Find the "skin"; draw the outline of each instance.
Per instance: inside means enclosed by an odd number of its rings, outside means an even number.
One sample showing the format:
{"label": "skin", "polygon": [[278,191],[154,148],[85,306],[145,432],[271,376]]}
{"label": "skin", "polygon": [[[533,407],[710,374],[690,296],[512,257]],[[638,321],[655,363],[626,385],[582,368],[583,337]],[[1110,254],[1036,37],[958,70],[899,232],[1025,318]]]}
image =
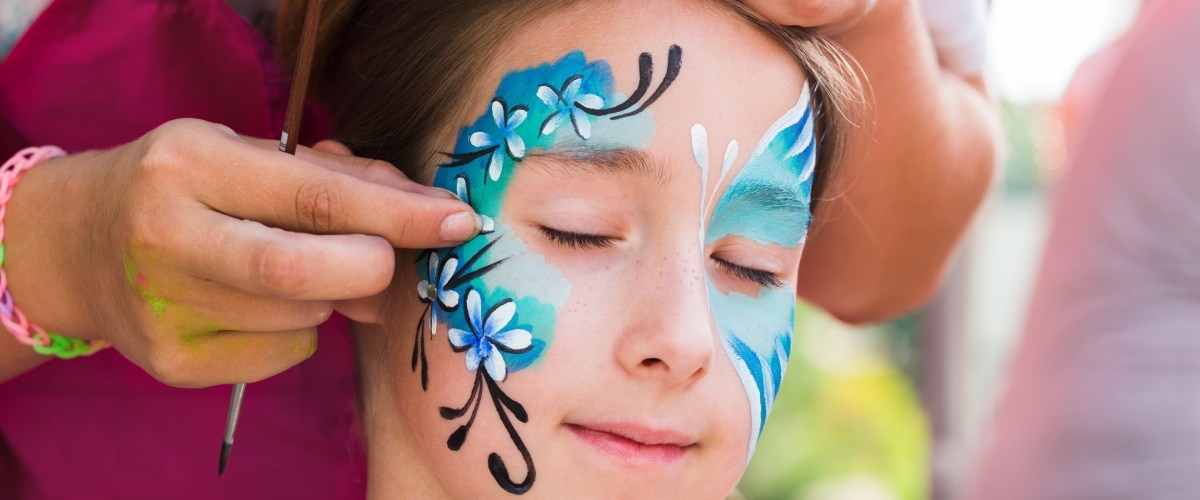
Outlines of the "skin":
{"label": "skin", "polygon": [[[873,90],[864,127],[851,144],[848,158],[815,225],[797,292],[844,321],[863,323],[888,318],[923,304],[937,287],[950,256],[992,180],[999,134],[994,111],[988,102],[979,75],[959,76],[939,68],[914,0],[747,0],[747,4],[779,23],[819,27],[836,38],[856,59]],[[187,354],[170,364],[151,347],[176,342],[169,328],[144,324],[140,307],[129,300],[93,302],[99,284],[120,285],[113,279],[129,246],[103,249],[63,243],[88,241],[91,210],[80,202],[86,197],[102,199],[95,206],[148,207],[147,200],[101,197],[100,172],[110,171],[107,184],[118,185],[144,168],[172,167],[185,173],[217,171],[223,164],[254,165],[262,159],[241,144],[225,148],[221,156],[195,155],[148,161],[147,155],[172,144],[188,144],[181,135],[188,126],[196,139],[215,138],[220,126],[183,122],[164,125],[141,140],[110,151],[87,153],[49,162],[26,175],[10,203],[6,241],[11,257],[6,264],[14,296],[33,322],[71,336],[101,338],[114,329],[132,327],[136,333],[121,351],[131,351],[136,362],[178,385],[203,385],[235,380],[219,365],[202,363]],[[405,189],[411,185],[388,168],[362,160],[342,159],[321,164],[330,170]],[[47,361],[14,340],[0,334],[0,382]],[[238,377],[261,378],[300,361],[275,349],[263,349],[253,363],[235,362],[232,367],[264,366],[250,373],[232,372]],[[418,247],[431,236],[445,209],[387,239],[403,246]],[[324,284],[354,259],[333,265],[305,264],[289,270]],[[296,204],[293,196],[264,201],[261,211],[285,213]],[[249,268],[243,255],[212,258],[212,265],[243,271]],[[346,314],[362,318],[378,309],[359,301],[337,305]],[[240,179],[246,186],[276,186],[277,175],[265,176],[255,168],[253,176]],[[229,230],[192,218],[201,235],[227,234]],[[364,271],[374,285],[388,281],[387,265]],[[236,317],[273,316],[268,309],[236,312],[220,307]],[[167,261],[198,250],[175,247]],[[361,240],[362,248],[373,245],[380,260],[383,246]],[[48,212],[39,208],[49,203],[65,210]],[[133,240],[128,233],[120,237],[104,234],[99,238]],[[191,366],[188,374],[169,366],[174,364]],[[344,289],[319,295],[345,297]],[[184,193],[181,202],[196,199],[195,193]],[[269,327],[277,329],[288,325],[276,320]],[[159,176],[148,185],[170,181]],[[367,233],[385,237],[388,230]],[[918,120],[923,127],[904,126]],[[135,218],[129,209],[121,218]]]}
{"label": "skin", "polygon": [[[491,91],[507,70],[556,60],[576,48],[611,65],[619,93],[628,95],[636,83],[638,53],[677,44],[684,48],[685,67],[676,83],[651,108],[657,130],[645,150],[653,166],[642,173],[581,167],[548,154],[530,154],[514,171],[496,227],[521,240],[530,254],[539,256],[572,286],[557,314],[554,338],[534,365],[510,372],[500,386],[529,411],[530,420],[517,426],[537,465],[537,481],[526,495],[536,498],[721,497],[735,485],[746,463],[751,435],[750,408],[743,383],[726,351],[711,295],[759,297],[764,289],[721,268],[716,258],[771,270],[784,285],[790,305],[803,246],[790,237],[787,246],[722,232],[709,241],[700,225],[718,210],[717,203],[767,129],[797,102],[805,77],[784,49],[728,14],[685,1],[647,3],[630,1],[606,5],[602,13],[585,7],[550,14],[516,33],[511,51],[497,60],[464,99],[473,117],[487,113]],[[370,470],[368,497],[478,498],[506,496],[487,473],[486,455],[497,451],[518,481],[527,472],[489,402],[483,406],[461,450],[449,451],[445,441],[457,425],[438,416],[438,407],[462,407],[475,377],[448,343],[445,324],[428,341],[430,387],[425,391],[409,363],[414,329],[424,309],[413,286],[422,276],[412,267],[398,264],[396,277],[384,300],[382,326],[356,325],[358,331],[383,331],[385,335],[359,335]],[[678,459],[659,461],[613,453],[580,437],[579,427],[599,427],[609,423],[674,430],[690,443]],[[703,122],[716,158],[731,139],[745,145],[728,177],[709,176],[704,186],[693,152],[691,127]],[[615,237],[612,247],[584,249],[563,246],[541,232],[543,227]],[[593,32],[585,21],[599,15],[616,17]],[[707,211],[700,212],[701,191],[716,193]],[[454,151],[454,136],[437,140],[440,150]],[[415,262],[416,254],[400,253],[398,263]],[[771,313],[789,324],[790,310]]]}
{"label": "skin", "polygon": [[1001,135],[996,110],[988,98],[981,75],[959,75],[940,67],[916,0],[746,0],[747,4],[772,20],[787,25],[815,26],[838,42],[858,63],[861,75],[869,82],[866,115],[860,120],[863,126],[853,135],[841,173],[831,185],[814,225],[800,274],[799,295],[847,323],[870,323],[893,317],[923,305],[937,289],[952,255],[994,179]]}
{"label": "skin", "polygon": [[[336,303],[354,318],[357,300],[381,292],[391,279],[394,247],[421,247],[451,244],[476,234],[478,221],[472,210],[448,193],[409,182],[390,165],[302,148],[297,158],[277,153],[274,142],[245,139],[222,126],[195,120],[179,120],[165,124],[129,145],[48,161],[25,174],[8,205],[5,267],[14,299],[33,322],[51,331],[82,338],[107,340],[126,357],[166,384],[193,387],[262,380],[308,358],[316,348],[316,326],[328,318]],[[0,336],[0,381],[47,360],[7,336]],[[466,214],[465,223],[446,239],[441,234],[442,224],[453,214]]]}

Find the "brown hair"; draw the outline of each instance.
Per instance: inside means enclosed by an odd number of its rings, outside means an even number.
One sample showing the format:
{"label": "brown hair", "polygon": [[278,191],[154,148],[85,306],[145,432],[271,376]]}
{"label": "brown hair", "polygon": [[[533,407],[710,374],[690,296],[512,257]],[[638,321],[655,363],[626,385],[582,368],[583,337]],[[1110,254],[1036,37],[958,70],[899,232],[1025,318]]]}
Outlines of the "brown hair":
{"label": "brown hair", "polygon": [[[447,119],[447,111],[460,106],[462,89],[469,87],[483,66],[499,54],[504,38],[526,20],[581,0],[325,0],[313,64],[313,83],[318,100],[328,107],[333,119],[334,138],[346,143],[357,155],[389,161],[412,179],[428,180],[433,138],[456,122]],[[813,91],[819,154],[814,176],[813,210],[844,154],[845,135],[861,103],[860,83],[846,55],[834,43],[805,28],[785,27],[769,22],[735,0],[713,0],[741,16],[789,50],[809,78]],[[293,61],[307,0],[283,0],[277,23],[278,44],[285,66]]]}

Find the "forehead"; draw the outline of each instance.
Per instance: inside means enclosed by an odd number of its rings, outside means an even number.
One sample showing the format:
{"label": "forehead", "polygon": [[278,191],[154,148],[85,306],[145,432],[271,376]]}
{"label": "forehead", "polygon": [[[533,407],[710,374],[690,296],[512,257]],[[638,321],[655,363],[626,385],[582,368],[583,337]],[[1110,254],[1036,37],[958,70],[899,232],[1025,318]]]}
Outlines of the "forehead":
{"label": "forehead", "polygon": [[499,81],[509,71],[558,60],[567,53],[580,49],[591,61],[601,60],[611,66],[616,92],[626,96],[633,94],[639,83],[639,57],[646,52],[654,58],[651,91],[660,83],[667,68],[669,46],[676,45],[682,47],[682,68],[672,85],[649,109],[655,120],[655,134],[645,149],[654,156],[677,163],[692,158],[691,128],[696,124],[704,125],[712,144],[725,144],[732,140],[745,145],[754,145],[780,115],[798,102],[805,76],[790,53],[731,9],[716,1],[688,0],[662,0],[651,2],[632,0],[613,0],[604,2],[583,2],[547,13],[517,29],[503,51],[490,63],[489,73],[466,115],[473,118],[483,113]]}

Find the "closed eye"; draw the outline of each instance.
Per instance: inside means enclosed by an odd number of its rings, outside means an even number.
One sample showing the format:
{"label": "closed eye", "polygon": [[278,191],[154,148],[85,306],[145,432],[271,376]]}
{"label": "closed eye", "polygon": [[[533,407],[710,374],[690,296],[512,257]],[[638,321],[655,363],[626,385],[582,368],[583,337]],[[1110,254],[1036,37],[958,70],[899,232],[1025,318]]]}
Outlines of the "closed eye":
{"label": "closed eye", "polygon": [[783,287],[783,282],[773,273],[736,264],[726,261],[716,257],[711,257],[718,267],[737,278],[746,281],[753,282],[765,287],[779,288]]}
{"label": "closed eye", "polygon": [[599,235],[577,233],[541,226],[539,229],[547,239],[556,244],[565,247],[573,249],[595,249],[608,248],[613,246],[615,242],[615,238]]}

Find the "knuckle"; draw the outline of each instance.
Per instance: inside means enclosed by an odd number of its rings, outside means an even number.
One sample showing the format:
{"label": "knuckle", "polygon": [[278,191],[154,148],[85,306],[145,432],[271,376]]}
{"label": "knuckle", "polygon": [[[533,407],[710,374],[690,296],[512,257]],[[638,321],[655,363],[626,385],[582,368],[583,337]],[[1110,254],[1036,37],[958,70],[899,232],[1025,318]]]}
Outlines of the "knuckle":
{"label": "knuckle", "polygon": [[297,189],[295,197],[295,211],[298,227],[309,228],[319,233],[329,233],[338,225],[335,219],[341,211],[340,202],[329,187],[320,182],[308,182]]}
{"label": "knuckle", "polygon": [[139,172],[145,175],[154,176],[161,174],[170,174],[176,171],[176,168],[186,163],[188,159],[189,136],[194,136],[196,127],[195,120],[183,119],[178,119],[165,123],[144,136],[145,146],[143,157],[137,166]]}
{"label": "knuckle", "polygon": [[175,225],[174,215],[168,214],[156,214],[143,210],[136,210],[129,214],[129,228],[133,245],[141,250],[153,253],[170,253],[171,239]]}
{"label": "knuckle", "polygon": [[200,385],[195,373],[195,366],[182,350],[177,348],[159,345],[153,348],[147,366],[144,367],[149,374],[164,384],[175,387],[194,387]]}
{"label": "knuckle", "polygon": [[398,173],[402,176],[405,175],[391,163],[383,160],[375,159],[369,159],[363,169],[370,172],[377,172],[381,174],[392,175]]}
{"label": "knuckle", "polygon": [[275,295],[284,296],[290,295],[296,290],[304,286],[308,282],[307,270],[304,259],[301,253],[285,245],[273,244],[268,244],[259,247],[253,251],[250,261],[252,277],[255,285]]}

